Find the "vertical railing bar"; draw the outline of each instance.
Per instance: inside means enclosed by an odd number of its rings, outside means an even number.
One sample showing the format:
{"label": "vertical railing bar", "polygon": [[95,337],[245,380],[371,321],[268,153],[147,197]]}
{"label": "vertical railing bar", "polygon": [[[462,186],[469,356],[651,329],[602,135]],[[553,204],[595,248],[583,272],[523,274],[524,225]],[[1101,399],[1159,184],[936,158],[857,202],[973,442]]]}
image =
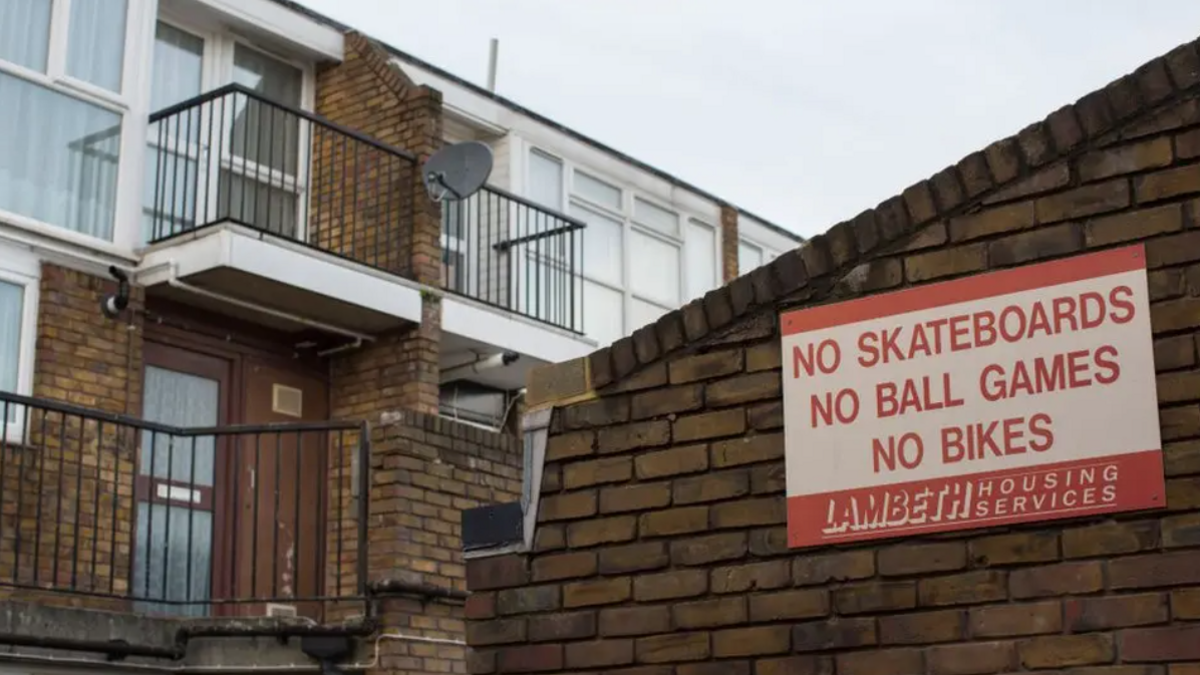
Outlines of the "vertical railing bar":
{"label": "vertical railing bar", "polygon": [[40,582],[40,553],[42,521],[42,495],[44,495],[44,474],[46,459],[46,412],[43,410],[41,424],[42,453],[38,463],[38,487],[36,495],[37,503],[35,514],[34,570],[34,585]]}
{"label": "vertical railing bar", "polygon": [[358,506],[357,520],[358,538],[357,575],[358,581],[356,594],[360,597],[366,597],[368,566],[368,550],[366,525],[369,518],[370,459],[369,430],[365,423],[359,429],[358,460]]}
{"label": "vertical railing bar", "polygon": [[[147,508],[147,526],[145,576],[143,587],[146,599],[150,599],[151,561],[155,554],[153,550],[154,512],[155,503],[154,499],[156,491],[155,486],[156,475],[155,470],[157,451],[158,431],[151,429],[150,458],[147,481],[150,490],[146,500]],[[135,495],[136,493],[137,471],[135,467]]]}
{"label": "vertical railing bar", "polygon": [[161,120],[155,123],[158,135],[158,143],[156,147],[155,159],[156,165],[154,179],[154,196],[152,202],[151,226],[150,239],[154,241],[164,236],[162,229],[165,209],[161,200],[164,198],[162,186],[164,178],[162,165],[164,152],[164,134],[165,120]]}
{"label": "vertical railing bar", "polygon": [[[346,147],[348,140],[347,136],[341,135],[341,171],[339,172],[341,179],[341,185],[337,192],[339,200],[340,213],[338,231],[339,236],[338,253],[344,256],[350,257],[346,247],[347,226],[346,213],[346,184],[347,174],[345,167],[348,155]],[[353,238],[357,233],[351,234],[351,249],[353,249]]]}
{"label": "vertical railing bar", "polygon": [[162,590],[161,600],[169,600],[169,579],[171,568],[170,559],[171,537],[171,522],[173,501],[172,492],[174,477],[174,447],[178,437],[173,434],[168,434],[166,482],[167,492],[165,500],[165,515],[164,532],[165,544],[163,554]]}
{"label": "vertical railing bar", "polygon": [[[120,463],[121,448],[123,444],[120,439],[129,428],[118,424],[116,428],[117,436],[114,446],[114,485],[112,493],[112,501],[110,535],[110,550],[109,554],[110,568],[110,579],[109,590],[110,594],[115,594],[118,511],[120,496],[119,488],[121,476]],[[136,476],[138,469],[137,464],[139,460],[138,453],[134,452],[134,465],[131,469],[131,478],[134,485],[132,511],[136,511],[137,507],[136,498]],[[135,565],[131,557],[130,563],[127,568],[127,587],[131,595],[134,595],[134,573]],[[136,538],[136,514],[135,512],[134,534]],[[131,550],[136,552],[136,539]],[[147,516],[149,521],[149,512]]]}
{"label": "vertical railing bar", "polygon": [[[208,220],[208,216],[215,215],[207,213],[209,204],[218,201],[218,196],[213,190],[214,173],[217,173],[219,183],[219,160],[214,166],[213,157],[214,121],[216,117],[216,101],[206,104],[208,126],[206,139],[199,144],[197,160],[197,172],[203,172],[205,189],[203,193],[205,202],[203,215],[201,211],[200,190],[193,197],[193,211],[192,228],[198,227],[200,220]],[[223,111],[224,96],[220,100]]]}
{"label": "vertical railing bar", "polygon": [[[242,511],[240,485],[243,468],[242,461],[242,441],[244,437],[239,435],[233,435],[227,438],[226,455],[232,455],[233,478],[232,495],[229,502],[234,513],[226,520],[232,527],[233,533],[231,537],[231,551],[229,569],[229,595],[236,598],[238,577],[237,572],[239,564],[238,555],[238,543],[242,534],[240,512]],[[221,451],[220,438],[216,437],[214,449],[215,453]]]}
{"label": "vertical railing bar", "polygon": [[281,524],[279,507],[280,503],[281,468],[282,442],[283,431],[277,431],[276,435],[273,481],[274,502],[272,513],[272,541],[271,554],[272,576],[272,598],[278,597],[278,562],[279,558],[278,541],[278,536]]}
{"label": "vertical railing bar", "polygon": [[58,491],[56,495],[53,554],[51,584],[57,584],[59,576],[60,552],[63,523],[62,518],[62,508],[65,495],[64,482],[65,478],[66,432],[67,415],[63,412],[60,416],[59,441],[58,446],[59,456],[58,468],[59,474],[57,478]]}
{"label": "vertical railing bar", "polygon": [[[5,399],[0,401],[3,405],[0,414],[0,542],[4,542],[4,529],[3,496],[8,493],[7,486],[7,469],[9,462],[9,444],[8,439],[9,429],[10,401]],[[19,542],[20,516],[18,512],[15,530],[16,535],[14,539]],[[19,559],[14,561],[13,568],[13,581],[16,582],[16,571],[19,566]]]}
{"label": "vertical railing bar", "polygon": [[319,524],[318,535],[316,539],[318,567],[320,574],[318,581],[318,588],[322,589],[326,587],[327,563],[325,559],[328,550],[327,539],[329,535],[327,512],[325,506],[328,478],[329,446],[331,439],[326,431],[318,435],[319,440],[323,435],[323,442],[319,447],[324,447],[324,452],[320,457],[322,461],[318,464],[319,486],[317,492],[317,516]]}
{"label": "vertical railing bar", "polygon": [[[272,204],[271,193],[274,187],[273,178],[276,170],[274,165],[275,139],[274,134],[276,117],[278,110],[275,106],[268,105],[264,106],[269,112],[270,122],[269,131],[266,135],[268,145],[267,156],[267,171],[268,175],[267,188],[265,192],[266,202],[266,219],[265,229],[269,232],[276,232],[272,227]],[[284,223],[280,223],[280,229],[278,234],[283,235]],[[284,184],[282,177],[284,172],[280,171],[281,177],[281,188]],[[262,163],[256,163],[256,167],[260,167]]]}
{"label": "vertical railing bar", "polygon": [[295,463],[296,467],[293,491],[294,495],[293,529],[294,571],[295,584],[293,592],[293,597],[299,594],[300,580],[300,564],[304,559],[302,555],[301,540],[303,528],[301,524],[300,506],[301,502],[302,469],[304,438],[305,432],[298,430],[297,434]]}
{"label": "vertical railing bar", "polygon": [[338,445],[339,451],[337,481],[337,535],[336,539],[337,549],[337,579],[342,579],[343,528],[345,515],[344,510],[346,506],[344,502],[343,481],[345,477],[342,454],[344,450],[345,438],[345,430],[338,430]]}
{"label": "vertical railing bar", "polygon": [[[243,175],[247,158],[242,156],[242,168],[243,174],[239,175],[243,183],[242,195],[239,218],[242,223],[247,224],[251,222],[246,217],[246,208],[248,197],[246,188],[247,176]],[[251,111],[253,101],[247,97],[246,112],[243,137],[243,155],[245,155],[250,143],[249,135]],[[230,170],[231,184],[235,171],[234,167],[236,154],[231,142]],[[238,92],[234,92],[235,110],[236,115],[236,104]],[[233,195],[231,190],[229,198],[232,204]]]}
{"label": "vertical railing bar", "polygon": [[258,597],[258,572],[257,568],[258,544],[258,521],[259,493],[261,485],[260,467],[261,463],[261,433],[255,432],[255,446],[254,469],[252,476],[252,527],[251,550],[251,597]]}
{"label": "vertical railing bar", "polygon": [[[98,551],[98,542],[100,535],[100,495],[103,478],[104,419],[97,419],[97,461],[94,491],[93,516],[93,528],[90,578],[89,591],[96,591],[96,575]],[[113,509],[116,505],[114,497]]]}
{"label": "vertical railing bar", "polygon": [[[79,453],[78,457],[75,496],[75,515],[74,520],[75,524],[72,551],[71,588],[76,590],[78,581],[78,565],[80,554],[80,531],[82,527],[82,517],[83,479],[84,465],[83,461],[84,449],[84,438],[86,433],[87,419],[80,417]],[[93,509],[93,518],[96,512]]]}
{"label": "vertical railing bar", "polygon": [[192,573],[194,534],[194,519],[196,508],[196,500],[194,496],[196,494],[195,477],[197,449],[196,445],[197,437],[190,436],[191,450],[188,487],[188,498],[189,502],[188,515],[188,532],[187,536],[188,542],[186,560],[185,587],[185,599],[190,607],[198,598],[193,598],[193,584]]}
{"label": "vertical railing bar", "polygon": [[[33,453],[31,447],[29,453],[22,453],[18,468],[18,483],[17,516],[15,520],[14,552],[15,562],[13,574],[14,582],[19,581],[20,562],[21,558],[21,525],[24,513],[25,475],[29,458]],[[19,444],[24,445],[25,440],[29,439],[32,420],[32,408],[24,405],[22,432],[26,439],[18,439]]]}

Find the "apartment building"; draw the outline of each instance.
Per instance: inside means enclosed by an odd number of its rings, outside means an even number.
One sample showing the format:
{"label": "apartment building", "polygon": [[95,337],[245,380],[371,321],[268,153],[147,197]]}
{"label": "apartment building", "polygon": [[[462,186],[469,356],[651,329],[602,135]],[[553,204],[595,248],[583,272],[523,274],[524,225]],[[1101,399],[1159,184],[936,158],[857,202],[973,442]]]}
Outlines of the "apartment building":
{"label": "apartment building", "polygon": [[[395,646],[374,641],[375,653],[411,659],[404,672],[438,672],[461,665],[463,574],[458,514],[467,507],[513,499],[521,492],[520,392],[531,367],[581,357],[799,243],[796,237],[688,184],[427,64],[283,0],[3,0],[0,15],[0,224],[0,593],[10,605],[0,644],[177,660],[191,657],[179,638],[194,626],[138,624],[142,617],[197,618],[298,615],[292,628],[209,625],[204,636],[364,637],[388,628],[408,630]],[[490,145],[496,162],[489,184],[465,201],[438,203],[425,188],[420,165],[446,143],[477,139]],[[115,610],[102,621],[56,614],[50,624],[112,627],[99,638],[56,637],[11,617],[64,604],[83,610]],[[0,662],[39,657],[13,652]],[[141,643],[171,633],[157,648]],[[319,628],[347,620],[341,632]]]}

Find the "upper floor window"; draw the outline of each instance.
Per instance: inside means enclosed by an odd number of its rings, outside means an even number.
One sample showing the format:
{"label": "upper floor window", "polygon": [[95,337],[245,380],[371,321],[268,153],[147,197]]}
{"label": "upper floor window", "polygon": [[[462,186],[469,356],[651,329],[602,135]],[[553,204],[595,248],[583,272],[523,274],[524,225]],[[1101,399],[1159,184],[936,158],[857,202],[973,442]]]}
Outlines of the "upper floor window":
{"label": "upper floor window", "polygon": [[[35,274],[37,261],[0,244],[0,392],[28,394],[32,378],[33,342],[35,338],[37,280]],[[19,438],[25,413],[15,404],[6,404],[0,399],[0,438],[7,438],[9,442]]]}
{"label": "upper floor window", "polygon": [[116,215],[117,185],[123,117],[129,106],[123,91],[128,0],[3,0],[0,4],[0,96],[5,112],[0,119],[0,212],[9,218],[56,226],[99,239],[112,240]]}
{"label": "upper floor window", "polygon": [[778,257],[779,252],[745,240],[741,239],[738,246],[738,276],[746,274]]}

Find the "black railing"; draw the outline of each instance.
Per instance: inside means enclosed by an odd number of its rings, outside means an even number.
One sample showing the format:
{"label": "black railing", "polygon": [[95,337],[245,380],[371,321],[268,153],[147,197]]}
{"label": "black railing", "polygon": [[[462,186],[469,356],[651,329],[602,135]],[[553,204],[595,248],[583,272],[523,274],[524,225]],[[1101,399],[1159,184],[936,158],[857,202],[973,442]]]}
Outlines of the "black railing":
{"label": "black railing", "polygon": [[408,254],[396,236],[401,224],[411,222],[416,164],[415,156],[308,112],[274,102],[240,85],[231,84],[156,112],[150,118],[148,169],[153,181],[146,189],[143,225],[147,241],[156,242],[221,222],[230,222],[289,239],[390,272],[404,271]]}
{"label": "black railing", "polygon": [[582,333],[582,248],[584,223],[498,188],[486,186],[463,201],[442,201],[444,283],[445,289],[578,333]]}
{"label": "black railing", "polygon": [[0,590],[10,595],[30,592],[92,597],[102,608],[186,616],[265,614],[270,604],[285,604],[302,616],[325,621],[333,609],[357,605],[366,597],[366,529],[369,440],[363,424],[330,422],[194,428],[176,427],[0,392]]}

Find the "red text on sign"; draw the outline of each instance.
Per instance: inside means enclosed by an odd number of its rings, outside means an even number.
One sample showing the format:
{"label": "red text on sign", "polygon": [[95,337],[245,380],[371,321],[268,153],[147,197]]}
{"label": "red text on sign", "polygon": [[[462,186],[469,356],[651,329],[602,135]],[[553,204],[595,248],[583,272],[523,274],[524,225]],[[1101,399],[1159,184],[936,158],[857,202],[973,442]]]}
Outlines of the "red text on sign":
{"label": "red text on sign", "polygon": [[1121,370],[1117,361],[1118,351],[1115,346],[1105,345],[1093,350],[1078,350],[1057,354],[1051,357],[1036,357],[1031,362],[1017,361],[1010,368],[996,363],[986,366],[980,373],[980,390],[984,399],[991,402],[1012,398],[1086,387],[1096,384],[1106,385],[1114,383],[1119,378]]}
{"label": "red text on sign", "polygon": [[929,376],[906,379],[901,385],[894,382],[883,382],[876,385],[876,416],[881,419],[913,412],[936,410],[961,406],[965,401],[961,398],[957,398],[952,394],[950,373],[943,373],[939,383],[935,384],[934,379]]}
{"label": "red text on sign", "polygon": [[1017,417],[945,427],[940,431],[943,463],[949,464],[967,460],[977,460],[992,456],[999,457],[1026,453],[1027,451],[1045,452],[1053,446],[1052,418],[1047,413],[1036,413],[1029,417]]}

